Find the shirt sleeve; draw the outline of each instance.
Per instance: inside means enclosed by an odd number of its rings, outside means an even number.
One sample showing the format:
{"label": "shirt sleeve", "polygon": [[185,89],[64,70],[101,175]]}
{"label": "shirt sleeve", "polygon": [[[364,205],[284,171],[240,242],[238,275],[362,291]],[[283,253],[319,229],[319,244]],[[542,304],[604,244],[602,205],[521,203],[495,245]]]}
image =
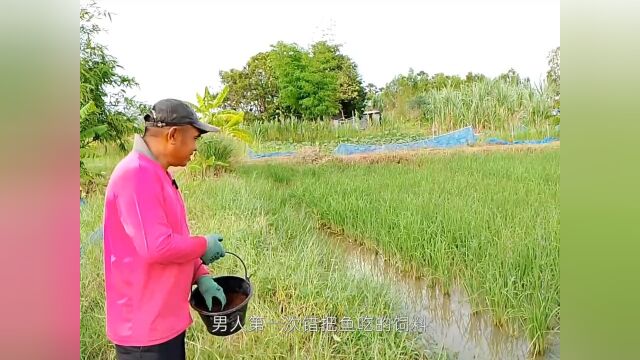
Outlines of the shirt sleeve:
{"label": "shirt sleeve", "polygon": [[176,234],[172,231],[165,214],[165,204],[161,193],[158,189],[157,180],[142,172],[133,171],[131,175],[127,177],[127,185],[122,187],[117,196],[116,200],[121,221],[125,231],[133,241],[135,248],[140,256],[144,258],[149,262],[162,263],[182,263],[195,260],[205,254],[207,243],[206,237],[200,236],[191,236]]}

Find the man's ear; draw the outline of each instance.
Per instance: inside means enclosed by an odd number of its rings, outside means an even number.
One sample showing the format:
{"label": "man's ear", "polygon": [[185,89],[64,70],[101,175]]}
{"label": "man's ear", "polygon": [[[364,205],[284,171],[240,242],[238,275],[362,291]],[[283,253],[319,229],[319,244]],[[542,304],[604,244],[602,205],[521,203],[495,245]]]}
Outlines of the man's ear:
{"label": "man's ear", "polygon": [[177,137],[178,128],[176,127],[172,127],[168,130],[167,135],[167,139],[170,144],[174,144],[177,142],[176,135]]}

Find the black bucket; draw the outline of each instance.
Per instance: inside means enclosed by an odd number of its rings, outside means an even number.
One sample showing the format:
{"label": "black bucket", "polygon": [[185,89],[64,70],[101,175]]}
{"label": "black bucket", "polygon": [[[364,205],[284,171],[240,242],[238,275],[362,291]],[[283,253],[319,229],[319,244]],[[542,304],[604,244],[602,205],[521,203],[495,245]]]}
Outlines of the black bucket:
{"label": "black bucket", "polygon": [[237,255],[227,251],[226,254],[232,255],[238,258],[244,267],[245,273],[245,278],[230,275],[214,277],[215,281],[223,290],[227,299],[227,304],[224,311],[219,311],[220,307],[220,303],[214,297],[214,303],[212,307],[212,312],[208,311],[206,303],[197,286],[192,291],[190,301],[190,305],[200,316],[210,334],[217,336],[228,336],[236,333],[244,327],[246,314],[249,301],[252,295],[252,289],[247,272],[246,266],[242,259]]}

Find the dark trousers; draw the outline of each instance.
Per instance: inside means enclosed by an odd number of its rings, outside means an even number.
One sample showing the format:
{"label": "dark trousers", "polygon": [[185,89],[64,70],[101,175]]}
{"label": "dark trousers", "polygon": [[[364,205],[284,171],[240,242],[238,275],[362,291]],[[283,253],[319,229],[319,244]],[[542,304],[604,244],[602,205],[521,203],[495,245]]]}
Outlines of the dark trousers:
{"label": "dark trousers", "polygon": [[127,346],[115,345],[118,360],[186,360],[185,347],[185,331],[183,333],[172,339],[160,344],[149,346]]}

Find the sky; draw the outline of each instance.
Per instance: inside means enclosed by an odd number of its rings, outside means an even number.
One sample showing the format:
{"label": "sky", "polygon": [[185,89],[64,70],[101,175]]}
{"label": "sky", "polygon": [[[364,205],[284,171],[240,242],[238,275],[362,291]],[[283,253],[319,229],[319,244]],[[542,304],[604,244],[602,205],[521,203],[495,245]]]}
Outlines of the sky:
{"label": "sky", "polygon": [[120,63],[123,73],[134,77],[140,86],[127,92],[138,100],[151,104],[163,98],[174,98],[195,102],[196,93],[202,94],[205,86],[216,91],[221,88],[219,72],[223,70],[241,69],[251,56],[270,49],[270,45],[280,41],[295,43],[305,48],[317,41],[325,39],[342,45],[342,52],[356,62],[364,83],[372,83],[381,88],[398,75],[407,73],[410,68],[430,74],[441,73],[464,76],[470,71],[493,77],[514,68],[522,77],[529,77],[533,83],[542,81],[548,68],[547,57],[550,51],[560,45],[560,0],[379,0],[375,1],[353,0],[288,0],[229,0],[223,1],[207,0],[96,0],[99,6],[112,13],[111,21],[102,23],[106,31],[97,38]]}

